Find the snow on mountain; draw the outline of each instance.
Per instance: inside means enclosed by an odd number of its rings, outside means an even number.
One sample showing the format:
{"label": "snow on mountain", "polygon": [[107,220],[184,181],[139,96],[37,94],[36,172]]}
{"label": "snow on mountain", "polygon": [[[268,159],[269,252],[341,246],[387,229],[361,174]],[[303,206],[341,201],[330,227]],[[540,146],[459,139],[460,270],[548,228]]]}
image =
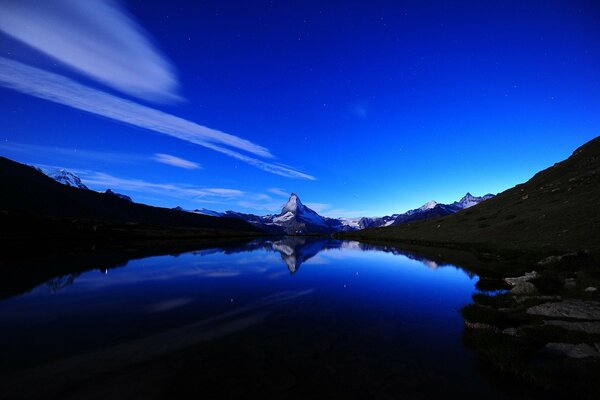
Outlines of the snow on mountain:
{"label": "snow on mountain", "polygon": [[479,197],[468,193],[458,201],[448,204],[439,203],[433,200],[426,203],[422,206],[416,209],[409,210],[401,214],[396,214],[389,216],[369,218],[362,218],[360,224],[361,228],[381,227],[400,224],[422,219],[427,219],[439,217],[452,214],[475,205],[495,196],[491,194],[487,194]]}
{"label": "snow on mountain", "polygon": [[58,182],[64,185],[88,190],[88,187],[84,184],[82,182],[80,178],[74,174],[64,169],[58,168],[45,168],[34,167],[39,171]]}
{"label": "snow on mountain", "polygon": [[[81,180],[78,176],[71,172],[67,170],[62,168],[44,167],[43,168],[37,167],[33,167],[37,170],[43,173],[49,177],[62,184],[73,187],[81,189],[90,190]],[[108,189],[103,193],[113,195],[129,202],[133,202],[131,197],[123,194],[117,193],[110,189]]]}
{"label": "snow on mountain", "polygon": [[209,216],[220,217],[224,215],[223,213],[211,210],[205,208],[190,210],[183,209],[182,207],[178,206],[174,208],[175,210],[188,212],[198,214],[205,215]]}
{"label": "snow on mountain", "polygon": [[435,202],[437,201],[431,200],[419,208],[420,211],[425,211],[433,208],[439,203]]}
{"label": "snow on mountain", "polygon": [[293,192],[290,197],[282,209],[281,213],[277,215],[263,217],[264,222],[273,224],[282,227],[286,233],[326,233],[338,231],[330,226],[325,218],[321,216],[316,212],[303,204],[298,196]]}
{"label": "snow on mountain", "polygon": [[477,197],[479,196],[474,196],[469,193],[466,194],[466,195],[457,202],[452,203],[452,205],[459,207],[461,209],[465,209],[473,206],[480,203],[481,202],[490,198],[494,197],[494,195],[492,194],[487,194],[483,196]]}
{"label": "snow on mountain", "polygon": [[178,209],[185,211],[220,217],[228,217],[241,219],[267,231],[273,234],[284,234],[328,233],[350,231],[368,228],[395,225],[422,219],[434,218],[454,213],[477,204],[494,196],[490,194],[480,197],[474,196],[468,193],[460,200],[450,204],[442,204],[433,200],[426,203],[419,208],[410,210],[404,213],[381,217],[341,218],[330,218],[322,216],[302,203],[297,194],[292,193],[279,214],[262,216],[229,211],[223,213],[205,209],[189,210]]}

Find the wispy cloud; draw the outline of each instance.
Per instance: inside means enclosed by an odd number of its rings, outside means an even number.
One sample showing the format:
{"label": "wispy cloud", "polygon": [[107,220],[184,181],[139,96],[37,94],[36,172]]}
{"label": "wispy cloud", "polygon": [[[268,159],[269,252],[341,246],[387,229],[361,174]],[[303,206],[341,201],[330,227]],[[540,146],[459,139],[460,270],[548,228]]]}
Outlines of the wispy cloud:
{"label": "wispy cloud", "polygon": [[188,169],[198,169],[202,167],[198,163],[167,154],[162,153],[158,153],[154,155],[154,160],[161,163],[181,168]]}
{"label": "wispy cloud", "polygon": [[227,146],[250,153],[256,156],[267,158],[274,158],[269,150],[248,140],[200,125],[188,120],[82,85],[66,77],[23,64],[0,56],[0,85],[36,97],[51,101],[170,136],[208,148],[249,164],[265,171],[285,177],[312,180],[317,179],[309,174],[303,173],[283,164],[267,162],[222,146]]}
{"label": "wispy cloud", "polygon": [[150,193],[156,193],[172,197],[193,201],[203,200],[208,200],[216,198],[225,199],[234,199],[245,195],[244,191],[226,188],[204,188],[188,185],[183,185],[168,183],[156,183],[138,179],[123,178],[100,172],[92,171],[77,171],[85,185],[96,186],[100,188],[110,188],[127,192]]}
{"label": "wispy cloud", "polygon": [[118,1],[95,0],[71,0],[49,1],[27,0],[5,0],[0,3],[0,30],[13,37],[37,49],[83,74],[120,91],[146,100],[159,101],[179,99],[178,90],[178,83],[173,66],[167,59],[151,42],[147,34],[122,7]]}
{"label": "wispy cloud", "polygon": [[331,208],[331,206],[330,204],[322,203],[306,203],[306,206],[319,213],[323,212]]}
{"label": "wispy cloud", "polygon": [[44,155],[58,157],[62,160],[65,158],[72,158],[99,161],[108,161],[116,163],[125,163],[127,164],[147,161],[151,158],[147,155],[129,153],[106,151],[97,151],[84,149],[49,146],[44,146],[21,143],[13,142],[0,142],[0,150],[5,152],[32,155]]}
{"label": "wispy cloud", "polygon": [[291,194],[282,189],[278,188],[270,188],[266,190],[268,191],[268,192],[279,196],[286,197],[290,195]]}
{"label": "wispy cloud", "polygon": [[332,208],[331,204],[323,203],[306,203],[306,207],[307,206],[320,214],[328,217],[337,218],[343,218],[362,217],[368,214],[365,210],[357,210],[356,211],[337,208]]}

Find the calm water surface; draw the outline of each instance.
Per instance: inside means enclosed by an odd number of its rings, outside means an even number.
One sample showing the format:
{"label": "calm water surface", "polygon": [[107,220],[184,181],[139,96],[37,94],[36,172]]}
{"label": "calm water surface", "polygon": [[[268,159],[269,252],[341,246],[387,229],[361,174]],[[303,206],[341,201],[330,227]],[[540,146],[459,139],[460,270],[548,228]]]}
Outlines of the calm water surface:
{"label": "calm water surface", "polygon": [[464,325],[458,310],[470,302],[478,278],[454,266],[410,258],[397,252],[383,251],[354,242],[299,238],[287,238],[279,240],[258,240],[235,249],[209,249],[172,256],[160,256],[131,260],[123,266],[54,278],[27,293],[0,301],[0,372],[9,393],[39,395],[34,387],[45,384],[49,393],[61,398],[109,395],[167,397],[176,392],[232,398],[258,393],[267,398],[297,398],[319,394],[382,398],[478,395],[490,397],[503,397],[478,369],[474,357],[461,342]]}

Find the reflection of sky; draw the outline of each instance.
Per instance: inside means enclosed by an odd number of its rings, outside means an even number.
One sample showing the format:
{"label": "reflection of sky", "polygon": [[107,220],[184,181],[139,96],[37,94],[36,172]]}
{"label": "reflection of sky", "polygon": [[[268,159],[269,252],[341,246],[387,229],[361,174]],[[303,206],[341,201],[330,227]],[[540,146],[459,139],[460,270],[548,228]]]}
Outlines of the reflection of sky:
{"label": "reflection of sky", "polygon": [[[308,253],[294,255],[306,260],[295,274],[291,275],[282,256],[271,248],[259,248],[253,251],[233,252],[209,251],[133,260],[123,267],[110,269],[105,274],[98,270],[88,271],[75,278],[73,283],[57,290],[43,284],[29,293],[0,302],[0,324],[5,328],[0,333],[0,353],[7,354],[6,362],[37,350],[49,357],[74,346],[72,340],[84,349],[97,347],[118,339],[134,339],[142,334],[171,329],[230,312],[282,292],[297,292],[310,293],[301,299],[262,306],[268,308],[278,307],[291,318],[301,318],[302,313],[314,314],[314,321],[330,321],[332,316],[323,313],[355,319],[357,324],[371,324],[374,317],[402,325],[405,335],[447,335],[435,338],[438,346],[456,340],[462,329],[462,321],[458,313],[459,308],[470,301],[476,278],[471,278],[462,270],[453,266],[431,268],[425,263],[404,256],[373,250],[361,251],[359,247],[348,244],[338,248],[328,248],[316,254]],[[45,331],[44,337],[34,334],[41,329]],[[316,247],[314,243],[309,243],[311,249]]]}
{"label": "reflection of sky", "polygon": [[[188,253],[176,256],[162,256],[130,261],[126,268],[109,269],[107,274],[102,274],[97,271],[88,272],[80,276],[69,290],[78,291],[97,290],[108,286],[141,283],[145,281],[157,281],[199,278],[228,278],[252,274],[264,274],[271,269],[280,268],[280,258],[276,254],[268,253],[262,250],[251,253],[237,253],[233,254],[213,253],[206,255]],[[44,292],[46,288],[42,285],[36,289]]]}

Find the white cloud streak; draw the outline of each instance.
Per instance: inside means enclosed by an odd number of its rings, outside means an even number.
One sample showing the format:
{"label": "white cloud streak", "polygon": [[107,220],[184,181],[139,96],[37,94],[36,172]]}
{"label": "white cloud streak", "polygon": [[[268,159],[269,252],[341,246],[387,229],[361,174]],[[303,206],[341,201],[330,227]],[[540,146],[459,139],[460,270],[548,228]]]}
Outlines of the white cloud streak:
{"label": "white cloud streak", "polygon": [[280,188],[270,188],[266,190],[275,195],[281,196],[283,197],[287,197],[291,194]]}
{"label": "white cloud streak", "polygon": [[28,0],[3,0],[0,4],[0,30],[95,80],[128,94],[151,101],[170,101],[180,99],[175,69],[165,56],[152,44],[148,34],[134,21],[117,1],[105,0],[54,0],[50,1]]}
{"label": "white cloud streak", "polygon": [[115,152],[97,151],[85,149],[47,146],[36,145],[13,142],[0,142],[0,150],[9,153],[14,153],[39,156],[44,155],[54,157],[59,157],[62,161],[66,158],[73,158],[126,164],[139,163],[148,161],[149,156],[140,154]]}
{"label": "white cloud streak", "polygon": [[82,180],[86,185],[125,191],[125,192],[150,193],[155,193],[172,197],[194,201],[203,200],[208,200],[216,198],[225,199],[233,199],[245,196],[245,192],[237,189],[219,188],[201,188],[193,186],[187,186],[168,183],[155,183],[137,179],[132,179],[116,177],[105,173],[93,171],[78,171]]}
{"label": "white cloud streak", "polygon": [[172,155],[161,153],[156,153],[153,159],[160,163],[185,169],[198,169],[202,167],[198,163],[180,158]]}
{"label": "white cloud streak", "polygon": [[313,176],[303,173],[283,164],[266,162],[222,146],[227,146],[266,158],[274,158],[268,149],[236,136],[206,127],[184,119],[80,84],[66,77],[23,64],[19,62],[0,57],[0,85],[29,95],[68,106],[94,114],[157,132],[205,147],[246,163],[262,170],[285,177],[310,180],[316,180]]}

